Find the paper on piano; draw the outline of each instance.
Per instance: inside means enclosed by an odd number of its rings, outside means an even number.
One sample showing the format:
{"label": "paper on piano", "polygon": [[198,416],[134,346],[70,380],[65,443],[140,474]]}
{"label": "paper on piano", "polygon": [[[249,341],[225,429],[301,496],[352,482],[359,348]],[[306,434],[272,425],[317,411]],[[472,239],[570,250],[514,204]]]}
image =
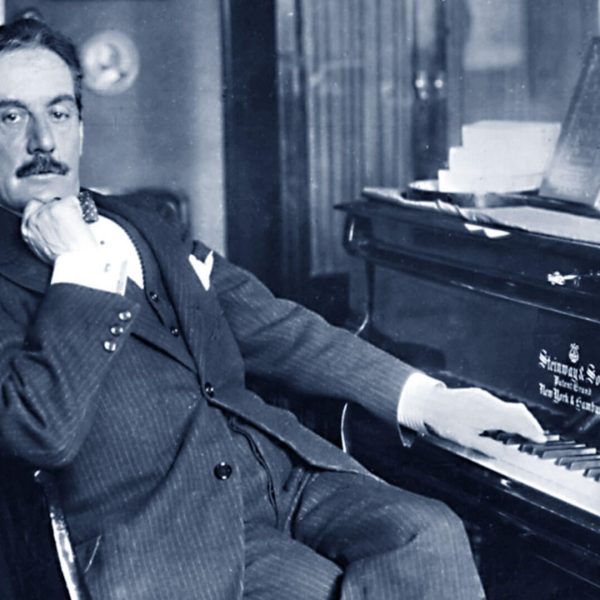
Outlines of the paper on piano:
{"label": "paper on piano", "polygon": [[527,206],[514,206],[490,208],[463,208],[451,205],[438,208],[447,212],[454,212],[470,222],[496,226],[507,227],[545,235],[594,244],[600,244],[600,220],[589,217],[568,213]]}
{"label": "paper on piano", "polygon": [[505,193],[534,190],[540,187],[543,176],[543,171],[526,173],[515,173],[499,172],[495,173],[475,172],[468,173],[449,170],[438,170],[439,189],[445,193],[484,193],[488,192],[499,193]]}
{"label": "paper on piano", "polygon": [[503,193],[536,189],[540,187],[547,165],[553,153],[560,130],[560,123],[547,122],[498,120],[484,120],[462,126],[462,146],[449,148],[448,168],[438,171],[439,189],[443,192],[466,193],[483,193],[488,192]]}
{"label": "paper on piano", "polygon": [[463,212],[464,210],[455,205],[438,198],[431,200],[420,200],[409,198],[405,196],[395,188],[385,188],[365,187],[362,192],[364,196],[371,199],[380,200],[391,201],[396,204],[412,208],[449,213],[471,222],[465,224],[465,228],[472,233],[480,233],[492,239],[503,237],[511,234],[505,230],[488,227],[488,223],[494,222],[485,215],[481,220],[477,217],[471,218]]}
{"label": "paper on piano", "polygon": [[454,215],[466,221],[465,225],[467,229],[475,225],[481,226],[480,231],[469,229],[474,233],[482,233],[490,238],[502,237],[508,233],[504,228],[520,230],[594,244],[600,244],[600,219],[535,207],[527,206],[510,206],[487,208],[473,208],[461,207],[441,199],[429,200],[413,200],[406,197],[395,188],[368,188],[363,189],[363,195],[370,198],[391,201],[399,205],[418,209],[438,211]]}

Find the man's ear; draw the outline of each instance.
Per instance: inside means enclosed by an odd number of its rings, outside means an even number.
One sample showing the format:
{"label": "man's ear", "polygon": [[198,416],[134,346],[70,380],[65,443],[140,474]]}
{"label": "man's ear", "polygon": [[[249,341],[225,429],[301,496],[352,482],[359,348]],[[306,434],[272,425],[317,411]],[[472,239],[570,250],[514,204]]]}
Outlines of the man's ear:
{"label": "man's ear", "polygon": [[80,143],[79,152],[79,156],[81,156],[83,152],[84,134],[84,130],[83,121],[80,121],[79,126]]}

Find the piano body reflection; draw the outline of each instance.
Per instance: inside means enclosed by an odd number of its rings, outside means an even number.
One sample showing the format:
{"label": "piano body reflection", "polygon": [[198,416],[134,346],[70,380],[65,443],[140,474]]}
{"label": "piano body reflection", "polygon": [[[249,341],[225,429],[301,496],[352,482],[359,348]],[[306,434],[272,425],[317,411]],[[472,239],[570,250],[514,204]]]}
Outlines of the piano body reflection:
{"label": "piano body reflection", "polygon": [[346,441],[352,453],[376,474],[403,487],[444,499],[460,514],[472,531],[484,583],[491,599],[600,598],[600,300],[600,246],[507,227],[484,227],[447,213],[387,201],[367,199],[337,207],[346,212],[345,249],[356,259],[350,295],[353,313],[361,315],[360,335],[452,386],[472,385],[485,388],[505,400],[525,402],[550,434],[548,443],[538,446],[500,432],[489,432],[497,440],[497,456],[484,458],[436,437],[418,438],[410,449],[402,447],[396,431],[358,408],[346,416]]}

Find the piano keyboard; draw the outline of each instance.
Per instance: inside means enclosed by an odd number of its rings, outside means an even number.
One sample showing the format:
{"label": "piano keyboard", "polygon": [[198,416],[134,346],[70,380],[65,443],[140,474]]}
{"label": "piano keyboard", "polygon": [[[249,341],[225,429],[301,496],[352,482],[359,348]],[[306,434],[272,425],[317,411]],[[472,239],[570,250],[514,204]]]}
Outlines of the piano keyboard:
{"label": "piano keyboard", "polygon": [[428,442],[495,472],[506,478],[506,485],[510,487],[510,480],[514,480],[592,514],[600,517],[600,450],[556,434],[549,434],[547,443],[539,444],[502,432],[490,432],[490,437],[497,441],[497,447],[493,457],[483,455],[432,435],[424,436]]}

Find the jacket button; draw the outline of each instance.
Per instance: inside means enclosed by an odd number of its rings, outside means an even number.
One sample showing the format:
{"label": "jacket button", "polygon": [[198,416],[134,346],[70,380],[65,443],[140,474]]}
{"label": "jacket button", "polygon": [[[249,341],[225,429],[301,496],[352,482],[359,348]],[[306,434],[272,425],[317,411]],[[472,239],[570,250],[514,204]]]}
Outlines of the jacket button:
{"label": "jacket button", "polygon": [[204,385],[204,390],[207,397],[212,398],[214,397],[215,393],[215,391],[213,386],[210,382],[206,382]]}
{"label": "jacket button", "polygon": [[125,330],[123,326],[117,325],[113,325],[110,329],[111,334],[114,336],[119,336],[123,334]]}
{"label": "jacket button", "polygon": [[103,342],[103,346],[104,350],[111,353],[116,351],[117,349],[117,343],[111,340],[107,340]]}
{"label": "jacket button", "polygon": [[159,301],[159,297],[157,293],[153,291],[150,291],[149,293],[149,297],[153,302],[157,302]]}
{"label": "jacket button", "polygon": [[118,314],[118,318],[120,321],[127,322],[131,320],[132,319],[132,315],[131,311],[127,310],[123,311]]}
{"label": "jacket button", "polygon": [[180,333],[179,329],[177,327],[173,326],[174,327],[171,327],[170,331],[173,336],[178,337]]}
{"label": "jacket button", "polygon": [[233,469],[228,463],[224,462],[220,462],[215,466],[213,471],[216,478],[220,480],[227,480],[231,476]]}

